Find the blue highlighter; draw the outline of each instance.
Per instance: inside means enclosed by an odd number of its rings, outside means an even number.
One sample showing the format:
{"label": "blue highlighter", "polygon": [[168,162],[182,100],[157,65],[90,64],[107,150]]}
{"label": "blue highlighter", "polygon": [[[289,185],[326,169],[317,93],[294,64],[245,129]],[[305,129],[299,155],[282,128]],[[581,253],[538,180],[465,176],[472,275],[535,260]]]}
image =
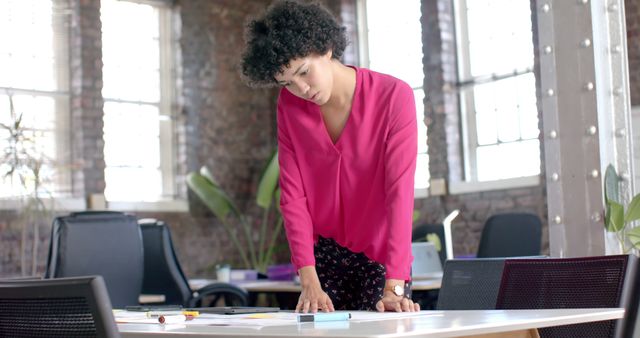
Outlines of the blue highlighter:
{"label": "blue highlighter", "polygon": [[316,322],[339,321],[346,321],[351,318],[351,314],[347,312],[331,312],[327,313],[303,314],[298,315],[298,322],[302,323],[307,322]]}

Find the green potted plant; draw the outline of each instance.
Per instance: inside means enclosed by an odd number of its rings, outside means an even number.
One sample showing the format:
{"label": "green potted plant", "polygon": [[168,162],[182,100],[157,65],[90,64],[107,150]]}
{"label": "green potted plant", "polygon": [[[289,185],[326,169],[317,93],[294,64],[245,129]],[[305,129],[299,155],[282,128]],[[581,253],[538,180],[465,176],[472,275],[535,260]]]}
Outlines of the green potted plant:
{"label": "green potted plant", "polygon": [[[254,234],[254,230],[247,218],[237,207],[233,201],[218,184],[210,171],[204,166],[197,172],[190,172],[187,177],[187,183],[190,188],[221,222],[237,250],[245,266],[256,270],[265,274],[267,266],[271,264],[277,240],[282,232],[283,222],[279,207],[280,191],[278,186],[279,170],[276,151],[270,158],[259,182],[256,198],[256,203],[262,210],[263,215],[257,238]],[[243,235],[244,241],[242,242],[234,230],[237,225],[241,228],[239,233]],[[269,228],[273,231],[268,234]]]}
{"label": "green potted plant", "polygon": [[620,184],[622,180],[612,165],[610,165],[606,168],[604,183],[605,205],[605,228],[607,232],[615,235],[621,253],[628,253],[633,249],[640,249],[640,227],[631,227],[632,223],[640,219],[640,194],[635,195],[625,209],[623,198],[620,192]]}

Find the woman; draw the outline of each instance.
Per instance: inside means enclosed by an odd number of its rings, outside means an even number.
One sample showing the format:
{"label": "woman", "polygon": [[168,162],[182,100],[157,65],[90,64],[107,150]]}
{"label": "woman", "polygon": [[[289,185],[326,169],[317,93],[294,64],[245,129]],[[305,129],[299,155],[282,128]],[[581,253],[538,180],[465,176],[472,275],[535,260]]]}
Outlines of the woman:
{"label": "woman", "polygon": [[247,43],[242,60],[242,71],[245,82],[254,87],[279,85],[283,87],[278,98],[277,113],[281,198],[281,207],[293,262],[299,273],[302,289],[296,312],[343,309],[390,311],[419,311],[419,306],[410,299],[411,234],[415,164],[417,151],[417,129],[414,98],[410,86],[396,78],[361,68],[343,65],[339,60],[346,46],[345,32],[327,10],[318,4],[305,4],[292,1],[278,1],[270,6],[263,16],[249,22],[246,34]]}

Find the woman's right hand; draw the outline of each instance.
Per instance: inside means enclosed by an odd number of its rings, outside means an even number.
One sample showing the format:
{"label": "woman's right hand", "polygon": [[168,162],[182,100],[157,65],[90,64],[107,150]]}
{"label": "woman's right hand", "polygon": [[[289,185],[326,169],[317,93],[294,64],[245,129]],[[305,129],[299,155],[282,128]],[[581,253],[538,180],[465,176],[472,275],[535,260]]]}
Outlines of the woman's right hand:
{"label": "woman's right hand", "polygon": [[322,289],[321,285],[314,266],[307,266],[300,269],[299,272],[302,289],[296,308],[295,312],[309,313],[307,312],[315,313],[320,309],[326,312],[331,312],[335,311],[334,307],[330,298]]}

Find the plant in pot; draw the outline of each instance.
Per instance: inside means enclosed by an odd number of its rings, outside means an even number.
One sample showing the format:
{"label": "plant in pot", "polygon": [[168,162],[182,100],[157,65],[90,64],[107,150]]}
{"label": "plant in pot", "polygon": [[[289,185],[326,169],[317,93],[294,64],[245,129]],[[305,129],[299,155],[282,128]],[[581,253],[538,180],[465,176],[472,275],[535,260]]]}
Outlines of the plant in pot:
{"label": "plant in pot", "polygon": [[605,228],[607,232],[614,235],[617,241],[619,252],[624,253],[628,253],[633,249],[640,249],[640,227],[632,227],[632,223],[640,219],[640,194],[634,196],[629,204],[625,207],[622,195],[620,191],[620,184],[622,180],[612,165],[610,165],[606,168],[604,183],[605,205]]}
{"label": "plant in pot", "polygon": [[[9,108],[9,114],[0,120],[0,142],[3,146],[0,158],[0,179],[12,186],[10,200],[18,200],[19,206],[15,222],[20,228],[21,235],[20,248],[20,263],[22,276],[33,276],[37,274],[40,237],[40,229],[46,225],[52,217],[53,211],[51,207],[47,205],[45,198],[53,202],[53,195],[44,187],[48,181],[48,174],[54,166],[54,161],[46,156],[36,141],[40,132],[26,124],[23,118],[23,113],[18,113],[15,108],[13,96],[10,92],[8,96]],[[29,255],[31,260],[27,262]]]}
{"label": "plant in pot", "polygon": [[[210,171],[204,166],[197,172],[190,172],[187,177],[187,183],[190,188],[221,222],[238,252],[243,263],[247,268],[254,269],[264,274],[267,268],[272,262],[277,240],[282,232],[283,222],[279,207],[280,191],[278,186],[279,170],[276,151],[270,158],[259,182],[256,198],[256,203],[262,210],[262,220],[259,226],[258,236],[255,236],[254,229],[248,220],[246,214],[242,213],[230,197],[220,186]],[[240,226],[240,231],[235,231],[236,226]],[[242,234],[241,238],[235,233]]]}

